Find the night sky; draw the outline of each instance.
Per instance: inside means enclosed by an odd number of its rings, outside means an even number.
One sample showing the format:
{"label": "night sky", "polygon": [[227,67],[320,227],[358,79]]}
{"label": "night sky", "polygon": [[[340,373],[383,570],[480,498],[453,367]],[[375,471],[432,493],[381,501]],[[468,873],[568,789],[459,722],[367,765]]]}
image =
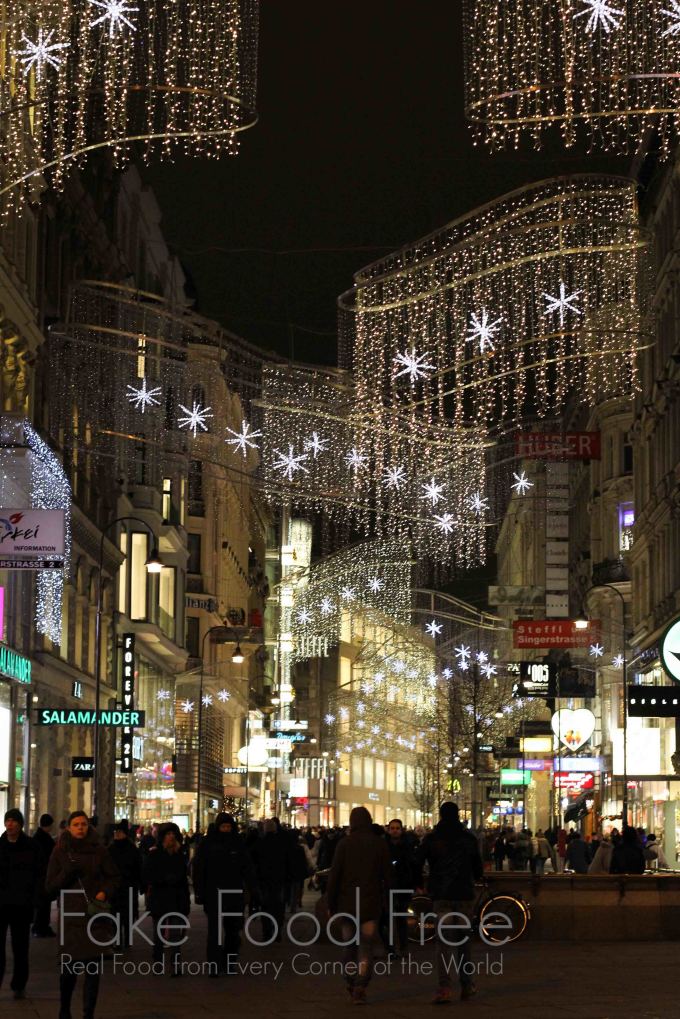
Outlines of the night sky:
{"label": "night sky", "polygon": [[539,154],[530,149],[495,156],[476,146],[464,118],[461,0],[286,0],[262,0],[258,92],[259,124],[241,136],[240,155],[219,161],[191,159],[144,169],[163,209],[165,237],[183,262],[198,296],[197,309],[250,341],[301,361],[335,364],[336,298],[351,286],[353,273],[365,264],[516,187],[560,173],[614,170],[625,173],[630,162],[561,149],[558,138]]}

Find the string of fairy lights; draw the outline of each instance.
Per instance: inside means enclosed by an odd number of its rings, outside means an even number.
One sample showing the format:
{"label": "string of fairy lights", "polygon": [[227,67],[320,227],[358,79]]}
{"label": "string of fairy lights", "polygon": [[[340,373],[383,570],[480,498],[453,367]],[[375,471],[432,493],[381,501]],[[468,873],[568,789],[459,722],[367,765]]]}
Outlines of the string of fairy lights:
{"label": "string of fairy lights", "polygon": [[110,147],[118,165],[127,158],[132,143],[142,143],[144,154],[168,156],[175,152],[212,157],[237,151],[239,133],[257,122],[255,107],[259,0],[180,0],[170,5],[161,0],[42,0],[23,0],[2,9],[0,46],[0,159],[3,169],[0,191],[6,206],[24,199],[22,183],[50,168],[52,184],[59,185],[71,163],[96,148]]}
{"label": "string of fairy lights", "polygon": [[464,0],[465,111],[477,134],[493,149],[518,144],[524,135],[538,148],[546,131],[559,130],[568,147],[582,134],[593,148],[625,152],[639,143],[647,129],[653,125],[667,151],[677,134],[678,100],[677,70],[680,57],[680,4],[675,0]]}

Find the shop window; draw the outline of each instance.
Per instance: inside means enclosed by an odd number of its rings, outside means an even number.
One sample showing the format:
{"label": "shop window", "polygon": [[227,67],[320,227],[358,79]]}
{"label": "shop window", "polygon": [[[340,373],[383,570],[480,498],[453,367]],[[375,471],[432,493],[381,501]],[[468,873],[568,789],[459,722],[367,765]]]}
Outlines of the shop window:
{"label": "shop window", "polygon": [[148,537],[146,533],[132,532],[131,537],[130,619],[147,619],[147,573],[145,564],[148,556]]}

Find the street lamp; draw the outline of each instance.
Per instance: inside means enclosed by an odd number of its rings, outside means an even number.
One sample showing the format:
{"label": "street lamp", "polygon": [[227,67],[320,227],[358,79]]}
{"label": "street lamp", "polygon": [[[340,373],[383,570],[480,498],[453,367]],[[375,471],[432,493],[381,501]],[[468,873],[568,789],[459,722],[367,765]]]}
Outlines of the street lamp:
{"label": "street lamp", "polygon": [[99,750],[100,742],[99,721],[101,682],[101,624],[103,608],[103,566],[105,537],[108,531],[117,524],[127,522],[135,522],[142,525],[150,535],[153,543],[151,551],[146,560],[145,567],[149,574],[160,573],[163,568],[155,541],[155,535],[149,523],[141,518],[134,516],[122,516],[111,521],[102,529],[99,550],[99,565],[97,603],[95,626],[95,716],[93,740],[93,764],[94,768],[92,813],[94,817],[98,817],[99,801]]}
{"label": "street lamp", "polygon": [[[628,721],[627,698],[626,611],[626,604],[624,596],[616,586],[602,583],[593,585],[584,592],[583,599],[584,606],[589,593],[594,590],[607,589],[612,591],[620,598],[622,610],[622,680],[623,688],[622,692],[623,700],[623,784],[622,807],[622,829],[628,826],[628,780],[627,757],[627,727]],[[575,625],[577,629],[586,629],[590,622],[585,612],[583,617],[576,620]]]}
{"label": "street lamp", "polygon": [[[226,626],[216,625],[207,630],[203,637],[201,651],[200,687],[199,692],[197,766],[197,792],[196,815],[196,828],[199,833],[201,829],[201,774],[202,752],[202,729],[205,643],[207,638],[211,635],[211,643],[223,645],[231,641],[231,632]],[[237,642],[237,648],[232,657],[232,662],[239,663],[243,661],[243,656]],[[237,658],[237,652],[240,657]]]}
{"label": "street lamp", "polygon": [[232,655],[232,662],[235,664],[242,664],[244,660],[244,656],[240,647],[240,643],[237,642],[237,646]]}

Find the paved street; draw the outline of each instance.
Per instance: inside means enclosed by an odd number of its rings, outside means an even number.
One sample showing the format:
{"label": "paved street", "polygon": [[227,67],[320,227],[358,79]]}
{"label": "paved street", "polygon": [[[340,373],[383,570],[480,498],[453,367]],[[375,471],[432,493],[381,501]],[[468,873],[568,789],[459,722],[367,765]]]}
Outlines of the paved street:
{"label": "paved street", "polygon": [[[489,954],[488,963],[502,964],[502,975],[481,974],[478,979],[478,996],[470,1002],[454,1004],[448,1012],[463,1010],[472,1017],[534,1017],[578,1015],[579,1019],[677,1019],[679,1013],[677,979],[678,944],[673,942],[612,944],[594,943],[575,945],[566,942],[541,945],[526,941]],[[106,974],[102,986],[97,1019],[200,1019],[214,1016],[295,1017],[344,1015],[349,1005],[340,977],[331,975],[304,976],[294,972],[338,961],[340,951],[326,944],[306,949],[283,942],[261,950],[245,947],[240,960],[243,966],[267,964],[267,971],[214,979],[198,975],[175,980],[165,976]],[[0,1017],[15,1019],[57,1019],[58,1003],[54,941],[32,941],[32,972],[26,1001],[14,1002],[6,982],[0,993]],[[435,979],[417,971],[405,976],[401,961],[392,964],[392,974],[376,976],[369,990],[369,1006],[372,1014],[408,1018],[430,1013]],[[191,919],[194,935],[185,952],[184,962],[197,968],[202,961],[205,926],[202,912],[194,908]],[[412,952],[410,968],[414,971],[433,958],[431,945]],[[139,946],[125,957],[135,964],[150,962],[150,949]],[[486,967],[486,951],[476,943],[473,958]],[[80,1019],[80,979],[74,1000],[73,1019]],[[301,921],[295,936],[304,941],[306,929]]]}

